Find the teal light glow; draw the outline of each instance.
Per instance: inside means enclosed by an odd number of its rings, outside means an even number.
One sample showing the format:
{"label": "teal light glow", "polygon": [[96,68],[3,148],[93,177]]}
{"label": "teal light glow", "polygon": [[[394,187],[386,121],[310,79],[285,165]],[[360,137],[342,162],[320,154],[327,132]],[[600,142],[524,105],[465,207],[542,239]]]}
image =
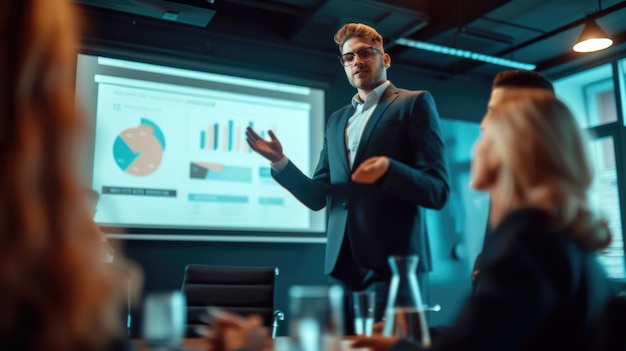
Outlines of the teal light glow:
{"label": "teal light glow", "polygon": [[397,44],[422,50],[443,54],[464,58],[470,59],[496,65],[525,70],[535,70],[536,65],[487,55],[465,50],[419,41],[403,38],[395,40]]}

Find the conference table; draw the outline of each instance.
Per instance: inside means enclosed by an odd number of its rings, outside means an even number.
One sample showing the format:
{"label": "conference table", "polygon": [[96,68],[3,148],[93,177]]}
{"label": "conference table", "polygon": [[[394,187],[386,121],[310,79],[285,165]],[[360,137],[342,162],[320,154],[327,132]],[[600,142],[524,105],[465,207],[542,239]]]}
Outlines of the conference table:
{"label": "conference table", "polygon": [[[210,351],[206,340],[199,338],[188,338],[183,340],[183,347],[182,351]],[[268,351],[289,351],[289,338],[285,336],[281,336],[271,340],[268,344],[265,350]],[[138,351],[157,351],[152,349],[151,349],[141,340],[135,340],[135,350]],[[347,339],[342,341],[342,351],[366,351],[366,348],[359,349],[351,348],[349,345],[351,341]]]}

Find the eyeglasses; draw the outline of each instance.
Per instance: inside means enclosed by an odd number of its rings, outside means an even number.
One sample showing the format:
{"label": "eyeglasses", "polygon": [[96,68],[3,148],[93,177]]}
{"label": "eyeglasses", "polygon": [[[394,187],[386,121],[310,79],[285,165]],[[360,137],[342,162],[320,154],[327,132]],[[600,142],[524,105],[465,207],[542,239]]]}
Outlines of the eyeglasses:
{"label": "eyeglasses", "polygon": [[366,47],[353,52],[343,54],[338,57],[341,65],[345,67],[349,66],[353,63],[356,56],[358,55],[359,58],[364,61],[373,59],[376,53],[382,55],[384,54],[378,49],[374,47]]}

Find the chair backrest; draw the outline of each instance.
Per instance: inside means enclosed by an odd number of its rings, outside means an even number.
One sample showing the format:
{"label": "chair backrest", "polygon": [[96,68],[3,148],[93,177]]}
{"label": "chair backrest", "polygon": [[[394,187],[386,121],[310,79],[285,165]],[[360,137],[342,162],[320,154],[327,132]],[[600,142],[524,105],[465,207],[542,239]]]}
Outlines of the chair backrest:
{"label": "chair backrest", "polygon": [[187,301],[187,337],[196,337],[201,336],[195,331],[196,327],[206,325],[201,316],[206,314],[206,307],[214,306],[243,315],[258,314],[263,317],[264,325],[271,328],[273,323],[275,278],[276,272],[276,267],[244,267],[210,266],[190,264],[186,266],[182,289]]}

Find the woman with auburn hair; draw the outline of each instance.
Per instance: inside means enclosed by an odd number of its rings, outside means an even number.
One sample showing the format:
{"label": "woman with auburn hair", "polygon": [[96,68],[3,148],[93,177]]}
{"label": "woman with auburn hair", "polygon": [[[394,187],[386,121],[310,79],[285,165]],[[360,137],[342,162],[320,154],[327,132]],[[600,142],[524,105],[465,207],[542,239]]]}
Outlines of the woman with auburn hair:
{"label": "woman with auburn hair", "polygon": [[75,150],[86,123],[82,114],[77,111],[74,98],[74,75],[78,38],[78,18],[72,4],[65,0],[2,0],[0,4],[0,285],[0,350],[99,350],[104,348],[117,330],[118,311],[113,304],[113,274],[102,259],[104,253],[99,232],[88,212],[75,169]]}
{"label": "woman with auburn hair", "polygon": [[[494,232],[483,253],[483,265],[480,282],[453,324],[432,341],[431,350],[594,350],[595,326],[613,292],[607,277],[597,258],[597,251],[607,247],[611,239],[606,221],[594,215],[587,196],[593,177],[593,169],[587,149],[588,142],[569,109],[550,92],[534,89],[515,89],[502,96],[502,100],[490,108],[482,124],[482,133],[473,150],[472,171],[472,187],[489,192],[491,198],[490,217]],[[369,347],[376,351],[405,351],[423,349],[418,343],[378,335],[370,338],[360,337],[354,342],[353,347]]]}

